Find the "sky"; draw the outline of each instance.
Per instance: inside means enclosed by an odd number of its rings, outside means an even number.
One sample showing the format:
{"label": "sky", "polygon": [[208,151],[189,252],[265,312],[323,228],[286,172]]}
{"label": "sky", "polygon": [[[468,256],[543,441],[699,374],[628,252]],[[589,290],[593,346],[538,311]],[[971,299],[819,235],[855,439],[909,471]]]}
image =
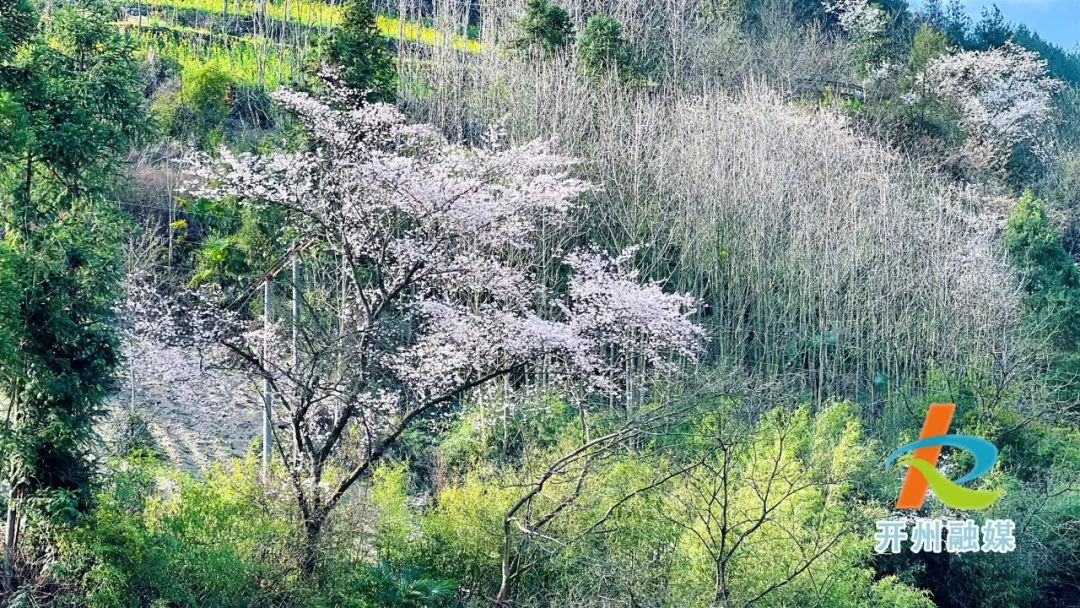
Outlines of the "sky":
{"label": "sky", "polygon": [[[963,0],[969,12],[976,20],[983,8],[996,3],[1006,20],[1016,23],[1023,23],[1036,32],[1043,38],[1068,50],[1075,50],[1080,42],[1080,0]],[[922,0],[912,0],[908,3],[914,8],[922,6]]]}

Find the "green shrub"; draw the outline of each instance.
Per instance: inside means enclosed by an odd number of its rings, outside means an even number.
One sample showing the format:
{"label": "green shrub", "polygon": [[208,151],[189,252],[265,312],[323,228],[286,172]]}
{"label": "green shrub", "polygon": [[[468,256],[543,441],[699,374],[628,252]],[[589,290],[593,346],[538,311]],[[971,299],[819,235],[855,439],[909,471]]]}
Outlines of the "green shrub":
{"label": "green shrub", "polygon": [[393,553],[396,547],[407,549],[412,536],[408,528],[392,523],[412,516],[405,507],[402,470],[389,468],[381,472],[373,494],[384,515],[379,522],[380,538],[402,544],[384,547],[383,553],[398,560],[371,559],[368,547],[355,547],[355,529],[350,536],[350,550],[327,549],[317,571],[308,578],[299,572],[299,517],[279,495],[282,488],[260,482],[259,462],[253,457],[207,471],[204,481],[176,470],[150,454],[136,450],[114,464],[98,498],[97,508],[79,527],[62,536],[57,545],[58,560],[48,571],[61,592],[53,594],[51,607],[66,608],[435,608],[454,598],[455,584],[426,574],[413,553]]}
{"label": "green shrub", "polygon": [[182,139],[191,139],[204,148],[213,147],[220,141],[226,119],[236,111],[236,84],[222,60],[215,59],[207,62],[191,62],[184,65],[179,76],[179,85],[164,86],[157,92],[151,109],[161,128],[166,134]]}
{"label": "green shrub", "polygon": [[195,133],[200,140],[205,142],[209,135],[221,129],[225,120],[233,109],[233,81],[226,69],[216,59],[202,64],[190,64],[184,67],[181,77],[181,98],[185,108],[189,111],[194,121]]}
{"label": "green shrub", "polygon": [[288,518],[272,509],[258,481],[253,459],[230,470],[221,468],[210,471],[205,482],[167,468],[159,462],[137,455],[121,462],[99,498],[99,505],[88,522],[60,542],[61,561],[54,573],[70,583],[71,604],[92,608],[133,608],[147,606],[205,608],[244,608],[272,604],[296,570],[289,547],[296,531]]}

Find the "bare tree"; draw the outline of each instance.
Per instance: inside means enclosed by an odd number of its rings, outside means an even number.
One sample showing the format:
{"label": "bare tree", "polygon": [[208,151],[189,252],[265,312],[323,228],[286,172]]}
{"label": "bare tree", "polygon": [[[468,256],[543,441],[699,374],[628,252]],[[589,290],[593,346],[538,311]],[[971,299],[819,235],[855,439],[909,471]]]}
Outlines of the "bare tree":
{"label": "bare tree", "polygon": [[[658,514],[686,531],[685,536],[698,546],[712,567],[712,605],[727,608],[745,608],[759,604],[770,595],[800,579],[813,581],[814,564],[825,559],[857,525],[851,517],[836,517],[840,498],[838,490],[852,472],[850,466],[838,465],[831,459],[844,448],[811,438],[817,433],[805,409],[793,415],[769,414],[753,427],[719,415],[712,439],[712,449],[703,461],[680,478],[680,489],[671,493],[669,508]],[[772,563],[763,563],[760,553],[765,545]]]}

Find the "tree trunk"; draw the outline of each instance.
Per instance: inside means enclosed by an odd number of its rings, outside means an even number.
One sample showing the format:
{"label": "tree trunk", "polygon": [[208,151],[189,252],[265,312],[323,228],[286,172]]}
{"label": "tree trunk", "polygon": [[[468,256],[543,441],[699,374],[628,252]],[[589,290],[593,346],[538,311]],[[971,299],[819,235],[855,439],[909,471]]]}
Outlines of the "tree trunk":
{"label": "tree trunk", "polygon": [[6,517],[6,529],[4,563],[4,582],[5,588],[10,592],[16,588],[14,571],[15,553],[18,541],[18,518],[17,511],[15,506],[17,498],[13,491],[9,499]]}
{"label": "tree trunk", "polygon": [[[15,555],[19,538],[18,530],[19,526],[19,519],[17,509],[17,505],[20,499],[20,492],[16,489],[17,482],[15,475],[15,462],[9,462],[9,473],[8,478],[10,490],[7,507],[5,535],[4,568],[4,586],[9,591],[15,589],[15,579],[14,575]],[[20,388],[16,387],[12,397],[9,413],[9,417],[17,428],[20,417],[19,407],[20,403]]]}
{"label": "tree trunk", "polygon": [[304,537],[300,564],[301,572],[305,577],[309,577],[313,575],[317,566],[318,558],[318,545],[324,521],[324,517],[316,516],[304,522]]}

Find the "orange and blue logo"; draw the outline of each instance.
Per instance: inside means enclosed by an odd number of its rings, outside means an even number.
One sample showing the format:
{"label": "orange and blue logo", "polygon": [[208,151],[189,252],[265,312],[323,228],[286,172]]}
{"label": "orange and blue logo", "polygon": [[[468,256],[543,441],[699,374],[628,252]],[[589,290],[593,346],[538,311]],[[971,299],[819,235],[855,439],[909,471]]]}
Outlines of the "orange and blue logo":
{"label": "orange and blue logo", "polygon": [[[886,471],[895,461],[909,466],[896,505],[896,509],[918,509],[923,506],[928,488],[932,489],[936,497],[948,507],[965,510],[984,509],[1000,498],[1002,492],[967,488],[960,485],[982,476],[992,468],[997,459],[998,451],[994,445],[984,439],[975,436],[946,434],[955,411],[955,404],[938,404],[930,405],[918,440],[900,447],[887,458],[885,464]],[[968,473],[955,480],[951,480],[939,471],[936,465],[944,446],[964,449],[974,457],[974,465]]]}

